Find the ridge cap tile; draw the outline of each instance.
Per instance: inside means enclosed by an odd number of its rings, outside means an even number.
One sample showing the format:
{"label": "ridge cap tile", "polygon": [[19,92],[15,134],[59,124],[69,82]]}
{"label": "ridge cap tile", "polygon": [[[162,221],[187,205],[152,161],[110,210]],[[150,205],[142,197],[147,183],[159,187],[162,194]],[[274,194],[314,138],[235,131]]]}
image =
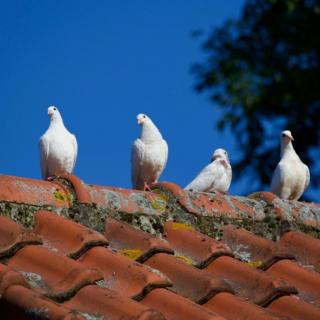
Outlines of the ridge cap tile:
{"label": "ridge cap tile", "polygon": [[45,210],[38,210],[35,214],[35,221],[34,232],[40,235],[44,240],[44,245],[45,247],[58,249],[59,252],[73,258],[77,258],[84,252],[93,246],[104,246],[108,243],[104,236],[98,232],[94,230],[84,226],[79,223],[67,219],[56,214],[56,213]]}
{"label": "ridge cap tile", "polygon": [[0,182],[1,186],[0,191],[0,197],[1,201],[10,202],[20,204],[27,204],[37,206],[52,206],[58,208],[68,208],[69,204],[68,197],[64,189],[57,185],[48,181],[19,177],[4,175],[0,175]]}

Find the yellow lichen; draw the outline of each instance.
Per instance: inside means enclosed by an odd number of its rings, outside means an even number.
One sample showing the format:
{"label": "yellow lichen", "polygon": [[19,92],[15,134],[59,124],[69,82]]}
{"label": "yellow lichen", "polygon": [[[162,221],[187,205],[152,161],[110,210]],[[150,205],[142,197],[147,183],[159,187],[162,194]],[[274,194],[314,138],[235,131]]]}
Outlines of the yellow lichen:
{"label": "yellow lichen", "polygon": [[177,255],[176,257],[184,262],[189,265],[193,265],[193,260],[190,258],[186,256],[182,255]]}
{"label": "yellow lichen", "polygon": [[246,262],[246,264],[252,267],[256,268],[260,268],[263,264],[263,262],[259,260],[255,261],[250,261]]}
{"label": "yellow lichen", "polygon": [[176,223],[176,222],[172,224],[173,231],[174,230],[185,230],[194,231],[194,227],[190,225],[183,223]]}
{"label": "yellow lichen", "polygon": [[141,255],[142,254],[142,250],[138,249],[123,249],[118,252],[118,253],[123,256],[125,256],[133,260],[137,260]]}
{"label": "yellow lichen", "polygon": [[66,194],[58,190],[55,190],[53,193],[54,198],[59,201],[63,201],[66,202],[64,201],[72,202],[72,198],[70,194],[68,193]]}
{"label": "yellow lichen", "polygon": [[158,200],[155,200],[151,202],[151,205],[153,209],[158,210],[164,211],[166,207],[166,204]]}

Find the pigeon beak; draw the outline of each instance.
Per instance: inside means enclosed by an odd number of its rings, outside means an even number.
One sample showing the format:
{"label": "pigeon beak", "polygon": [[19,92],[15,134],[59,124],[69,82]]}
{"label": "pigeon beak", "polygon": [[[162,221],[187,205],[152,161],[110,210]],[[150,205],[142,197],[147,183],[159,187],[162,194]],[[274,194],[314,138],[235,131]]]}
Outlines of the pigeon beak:
{"label": "pigeon beak", "polygon": [[290,141],[294,141],[294,139],[292,135],[291,135],[288,137],[292,140]]}
{"label": "pigeon beak", "polygon": [[51,117],[54,113],[54,111],[53,110],[49,110],[48,113],[49,116]]}
{"label": "pigeon beak", "polygon": [[137,119],[137,123],[140,125],[142,122],[142,120],[141,119]]}

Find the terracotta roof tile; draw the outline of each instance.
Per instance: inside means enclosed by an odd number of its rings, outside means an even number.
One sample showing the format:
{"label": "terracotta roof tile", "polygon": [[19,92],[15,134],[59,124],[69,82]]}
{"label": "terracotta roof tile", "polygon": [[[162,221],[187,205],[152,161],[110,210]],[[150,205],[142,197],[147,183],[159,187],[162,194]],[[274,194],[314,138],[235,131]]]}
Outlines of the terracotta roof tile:
{"label": "terracotta roof tile", "polygon": [[237,228],[231,225],[223,226],[223,233],[222,240],[230,247],[237,257],[251,265],[256,267],[263,268],[267,268],[273,263],[280,259],[293,258],[293,254],[288,252],[286,248],[280,246],[276,243],[270,240],[257,236],[246,230],[242,228]]}
{"label": "terracotta roof tile", "polygon": [[155,289],[146,296],[141,302],[145,305],[155,309],[160,310],[167,320],[193,319],[202,320],[224,320],[224,318],[218,315],[187,299],[165,289]]}
{"label": "terracotta roof tile", "polygon": [[58,249],[60,253],[62,253],[70,257],[77,258],[90,247],[98,245],[107,245],[107,241],[103,235],[93,230],[83,226],[80,224],[64,218],[54,213],[47,211],[41,210],[35,213],[35,224],[34,231],[40,235],[44,241],[44,245],[50,248]]}
{"label": "terracotta roof tile", "polygon": [[160,313],[130,299],[120,295],[116,292],[106,288],[102,288],[93,285],[89,285],[79,290],[75,296],[63,304],[71,309],[76,309],[88,316],[101,317],[105,317],[105,319],[116,319],[159,320],[164,320],[164,317]]}
{"label": "terracotta roof tile", "polygon": [[47,181],[38,180],[16,177],[10,176],[0,175],[0,199],[7,202],[20,203],[34,205],[38,206],[45,205],[53,206],[58,208],[65,207],[69,207],[68,195],[66,194],[65,190],[59,186]]}
{"label": "terracotta roof tile", "polygon": [[296,232],[292,231],[284,234],[281,239],[280,243],[284,248],[285,250],[290,251],[297,261],[298,260],[302,264],[306,266],[313,267],[316,271],[320,272],[320,241],[301,232]]}
{"label": "terracotta roof tile", "polygon": [[280,295],[294,293],[296,292],[295,288],[279,278],[245,264],[233,258],[225,256],[222,256],[213,261],[205,270],[215,276],[225,280],[234,290],[236,294],[257,304],[265,305]]}
{"label": "terracotta roof tile", "polygon": [[147,214],[158,215],[166,212],[167,203],[164,197],[150,192],[146,192],[135,190],[131,190],[119,188],[115,188],[102,186],[91,185],[86,187],[87,188],[91,198],[91,203],[92,203],[101,207],[105,207],[109,208],[111,207],[115,210],[128,213],[143,213]]}
{"label": "terracotta roof tile", "polygon": [[319,319],[320,278],[319,269],[319,255],[320,219],[320,204],[291,201],[283,201],[270,193],[261,192],[247,197],[239,197],[228,195],[187,192],[170,182],[154,184],[152,192],[147,192],[86,184],[71,174],[44,181],[5,176],[0,176],[0,208],[9,218],[0,217],[0,315],[10,319],[67,319],[125,317],[135,319],[180,319],[226,319]]}
{"label": "terracotta roof tile", "polygon": [[184,262],[180,259],[171,255],[160,253],[148,259],[145,263],[151,267],[161,271],[169,277],[173,284],[172,290],[177,293],[198,303],[203,303],[209,299],[218,292],[225,291],[233,292],[232,291],[231,287],[222,279],[218,277],[212,277],[212,275],[204,271],[198,269]]}
{"label": "terracotta roof tile", "polygon": [[173,251],[169,243],[166,241],[150,235],[132,227],[129,225],[118,220],[111,218],[106,219],[105,231],[105,235],[109,242],[110,247],[117,250],[121,254],[136,260],[142,262],[149,258],[151,256],[156,253],[162,252],[173,253]]}
{"label": "terracotta roof tile", "polygon": [[319,306],[320,308],[320,278],[319,273],[311,270],[306,269],[299,265],[295,262],[288,260],[281,260],[276,263],[268,269],[266,273],[271,274],[275,276],[283,279],[297,288],[299,297],[306,301]]}
{"label": "terracotta roof tile", "polygon": [[0,264],[0,297],[2,296],[5,290],[9,287],[14,285],[18,285],[28,287],[30,286],[28,284],[22,275],[14,270],[5,265],[1,263]]}
{"label": "terracotta roof tile", "polygon": [[277,299],[270,304],[267,308],[279,316],[286,317],[286,319],[299,320],[316,320],[320,319],[320,309],[315,307],[312,305],[303,301],[296,296],[284,296]]}
{"label": "terracotta roof tile", "polygon": [[15,222],[9,218],[4,216],[0,216],[0,258],[7,256],[13,255],[17,250],[28,244],[41,244],[42,242],[41,238],[32,232],[26,229],[21,225]]}
{"label": "terracotta roof tile", "polygon": [[233,254],[229,248],[223,243],[196,231],[192,226],[184,223],[170,222],[165,223],[164,229],[165,233],[164,236],[169,242],[174,249],[176,255],[180,256],[184,256],[192,260],[193,265],[197,267],[202,268],[209,264],[213,260],[218,257],[222,255],[227,255],[232,256]]}
{"label": "terracotta roof tile", "polygon": [[67,308],[48,299],[35,292],[34,291],[18,285],[12,285],[5,291],[1,300],[0,301],[0,313],[2,319],[11,319],[18,320],[37,319],[66,320],[86,320],[80,314]]}
{"label": "terracotta roof tile", "polygon": [[256,200],[261,200],[265,202],[267,207],[270,208],[269,215],[274,213],[279,220],[287,221],[289,224],[296,223],[303,225],[307,227],[311,227],[320,228],[320,206],[312,203],[308,203],[297,201],[290,201],[282,200],[275,195],[269,192],[258,192],[249,196]]}
{"label": "terracotta roof tile", "polygon": [[118,292],[125,296],[136,299],[140,299],[153,288],[160,287],[171,286],[171,283],[168,278],[159,272],[139,263],[135,262],[128,258],[115,253],[106,248],[99,247],[95,247],[86,252],[80,259],[79,261],[88,267],[100,270],[104,276],[105,286]]}
{"label": "terracotta roof tile", "polygon": [[197,215],[204,216],[219,216],[223,215],[232,219],[243,219],[244,216],[253,218],[256,220],[261,220],[265,218],[265,215],[259,206],[255,207],[252,200],[242,197],[231,197],[218,192],[214,193],[206,193],[185,191],[176,184],[169,182],[163,182],[161,183],[156,183],[152,185],[152,189],[156,192],[161,193],[170,193],[187,212]]}
{"label": "terracotta roof tile", "polygon": [[18,251],[14,256],[9,259],[8,264],[10,267],[21,272],[28,281],[32,287],[37,288],[38,291],[50,297],[57,299],[65,299],[70,296],[80,288],[95,281],[103,279],[102,274],[97,270],[85,268],[81,263],[54,252],[50,251],[45,248],[38,246],[30,245]]}
{"label": "terracotta roof tile", "polygon": [[264,308],[258,306],[238,297],[233,295],[229,293],[219,293],[212,298],[206,303],[202,306],[222,316],[227,320],[235,320],[233,319],[242,320],[276,320],[280,318],[273,314],[269,311]]}

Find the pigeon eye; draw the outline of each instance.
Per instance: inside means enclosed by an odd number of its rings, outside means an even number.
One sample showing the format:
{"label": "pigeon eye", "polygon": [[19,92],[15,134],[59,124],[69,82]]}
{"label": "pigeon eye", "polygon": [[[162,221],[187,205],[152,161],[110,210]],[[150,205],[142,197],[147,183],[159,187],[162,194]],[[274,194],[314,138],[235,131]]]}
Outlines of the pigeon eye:
{"label": "pigeon eye", "polygon": [[54,106],[53,110],[56,111],[57,110]]}
{"label": "pigeon eye", "polygon": [[143,114],[143,118],[146,118],[145,114],[144,116]]}

